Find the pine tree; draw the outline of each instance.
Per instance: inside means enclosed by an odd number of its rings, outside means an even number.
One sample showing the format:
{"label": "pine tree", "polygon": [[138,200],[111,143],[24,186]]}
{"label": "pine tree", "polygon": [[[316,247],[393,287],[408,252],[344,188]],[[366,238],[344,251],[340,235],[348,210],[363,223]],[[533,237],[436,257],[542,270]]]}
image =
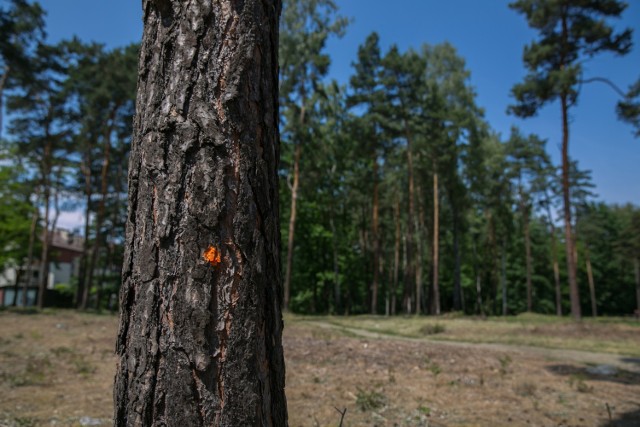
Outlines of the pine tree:
{"label": "pine tree", "polygon": [[579,0],[519,0],[510,4],[511,8],[525,15],[529,25],[540,32],[538,39],[525,48],[523,59],[529,72],[522,83],[517,84],[511,89],[517,105],[509,107],[509,111],[521,117],[532,117],[545,105],[559,99],[562,116],[562,169],[563,215],[565,226],[565,241],[572,316],[576,319],[581,319],[580,301],[574,258],[574,240],[572,227],[569,176],[570,161],[568,148],[569,140],[569,109],[576,103],[583,70],[581,61],[602,52],[609,51],[621,55],[628,53],[631,46],[631,29],[616,34],[606,19],[619,17],[626,7],[625,3],[615,0],[598,0],[586,2]]}

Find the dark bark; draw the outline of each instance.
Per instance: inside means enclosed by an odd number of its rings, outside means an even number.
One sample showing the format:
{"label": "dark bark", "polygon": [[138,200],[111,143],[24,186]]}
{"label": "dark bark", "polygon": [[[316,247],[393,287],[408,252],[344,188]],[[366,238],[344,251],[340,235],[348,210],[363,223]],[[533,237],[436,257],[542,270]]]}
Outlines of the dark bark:
{"label": "dark bark", "polygon": [[281,288],[277,166],[279,157],[277,95],[277,35],[280,1],[209,1],[145,0],[144,5],[144,30],[140,58],[137,103],[129,171],[129,206],[120,304],[121,316],[116,348],[118,357],[114,394],[116,426],[287,426],[282,345]]}

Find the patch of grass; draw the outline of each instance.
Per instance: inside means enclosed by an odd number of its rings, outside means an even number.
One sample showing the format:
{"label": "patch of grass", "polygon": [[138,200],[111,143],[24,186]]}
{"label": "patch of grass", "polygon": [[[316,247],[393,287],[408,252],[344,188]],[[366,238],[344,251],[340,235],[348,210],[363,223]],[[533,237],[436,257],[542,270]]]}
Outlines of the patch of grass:
{"label": "patch of grass", "polygon": [[431,414],[431,408],[422,405],[418,407],[418,411],[423,414],[423,415],[428,416]]}
{"label": "patch of grass", "polygon": [[442,370],[440,366],[437,363],[433,362],[435,363],[431,363],[428,368],[432,374],[436,377],[442,372]]}
{"label": "patch of grass", "polygon": [[525,381],[517,383],[513,386],[513,390],[519,397],[531,397],[535,396],[537,388],[536,384],[532,382],[528,381]]}
{"label": "patch of grass", "polygon": [[28,356],[25,368],[20,372],[12,374],[6,374],[11,385],[14,387],[33,385],[42,385],[46,383],[48,371],[51,366],[51,362],[47,356]]}
{"label": "patch of grass", "polygon": [[51,350],[51,351],[55,356],[60,357],[64,355],[70,354],[74,354],[74,350],[68,347],[64,346],[60,346],[52,349]]}
{"label": "patch of grass", "polygon": [[77,354],[79,355],[75,355],[71,358],[71,362],[75,369],[78,374],[85,375],[89,375],[95,373],[96,367],[86,360],[82,354]]}
{"label": "patch of grass", "polygon": [[593,391],[593,387],[588,385],[585,381],[584,375],[580,374],[574,374],[569,377],[568,382],[570,387],[581,393],[588,393]]}
{"label": "patch of grass", "polygon": [[432,324],[428,324],[424,326],[420,329],[420,332],[424,335],[434,335],[442,333],[444,333],[446,329],[444,325],[440,323],[436,323]]}
{"label": "patch of grass", "polygon": [[499,356],[500,368],[500,373],[503,377],[504,376],[506,375],[508,371],[508,367],[509,367],[512,361],[511,357],[509,355],[505,355],[500,357]]}
{"label": "patch of grass", "polygon": [[374,390],[370,391],[366,391],[359,388],[356,397],[356,405],[360,410],[364,412],[378,409],[382,407],[386,404],[386,397],[381,393]]}

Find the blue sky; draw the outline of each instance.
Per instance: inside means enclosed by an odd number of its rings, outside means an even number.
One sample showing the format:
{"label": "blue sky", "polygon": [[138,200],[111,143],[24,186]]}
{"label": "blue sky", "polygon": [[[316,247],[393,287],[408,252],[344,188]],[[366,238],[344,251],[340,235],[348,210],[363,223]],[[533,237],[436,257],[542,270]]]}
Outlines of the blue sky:
{"label": "blue sky", "polygon": [[[521,60],[523,46],[533,40],[536,34],[527,27],[525,19],[508,8],[509,0],[396,0],[337,0],[342,15],[354,19],[342,40],[331,40],[326,48],[332,58],[331,77],[347,84],[359,44],[374,30],[379,33],[383,50],[396,43],[402,50],[412,47],[418,48],[422,43],[435,44],[447,41],[455,46],[471,72],[471,82],[478,95],[478,104],[485,109],[487,118],[492,127],[506,137],[512,125],[518,125],[524,133],[535,133],[549,141],[548,149],[555,163],[559,162],[559,147],[561,135],[559,104],[548,105],[536,118],[523,120],[507,115],[505,110],[511,101],[509,94],[511,87],[526,74]],[[593,83],[582,88],[578,106],[571,111],[570,155],[579,162],[582,169],[591,169],[599,198],[608,202],[640,204],[640,140],[633,138],[631,128],[617,120],[614,111],[617,95],[605,85]],[[48,14],[47,29],[51,42],[76,35],[87,41],[92,40],[116,47],[140,40],[142,29],[141,0],[40,0]],[[607,54],[585,63],[585,77],[605,76],[625,90],[640,74],[640,1],[632,1],[621,20],[616,21],[617,28],[634,27],[634,52],[622,58]]]}

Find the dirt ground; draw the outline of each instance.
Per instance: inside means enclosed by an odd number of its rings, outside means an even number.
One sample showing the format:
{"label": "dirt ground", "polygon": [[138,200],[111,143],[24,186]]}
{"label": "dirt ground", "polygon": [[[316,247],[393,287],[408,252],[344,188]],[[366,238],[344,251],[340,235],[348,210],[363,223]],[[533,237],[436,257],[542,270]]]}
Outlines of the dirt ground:
{"label": "dirt ground", "polygon": [[[287,374],[287,394],[290,426],[337,426],[345,409],[343,426],[640,426],[640,358],[612,354],[518,346],[432,341],[429,337],[417,338],[375,334],[363,329],[335,325],[327,321],[287,317],[284,340]],[[112,386],[115,364],[113,349],[117,320],[114,316],[82,314],[66,310],[51,314],[20,314],[13,312],[0,312],[0,426],[48,426],[111,425],[112,407]],[[640,339],[640,327],[621,339]],[[607,328],[593,328],[604,337]],[[564,328],[556,328],[553,333],[557,335]]]}

